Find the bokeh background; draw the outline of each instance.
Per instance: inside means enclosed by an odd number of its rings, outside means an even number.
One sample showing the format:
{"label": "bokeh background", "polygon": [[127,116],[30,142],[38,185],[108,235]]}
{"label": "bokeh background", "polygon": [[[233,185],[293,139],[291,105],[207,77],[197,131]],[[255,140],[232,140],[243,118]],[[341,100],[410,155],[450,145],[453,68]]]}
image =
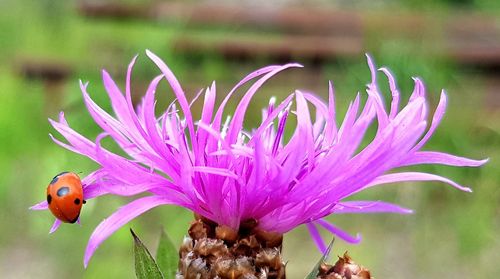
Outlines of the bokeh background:
{"label": "bokeh background", "polygon": [[[256,113],[246,118],[249,129],[259,121],[260,109],[266,105],[270,96],[281,98],[296,88],[307,89],[326,97],[328,79],[336,83],[339,116],[358,91],[363,92],[370,78],[363,53],[370,52],[379,66],[386,65],[395,73],[404,96],[408,97],[413,85],[411,76],[421,76],[426,83],[431,107],[435,107],[442,87],[449,93],[448,111],[441,125],[426,148],[477,158],[491,158],[487,166],[477,169],[430,166],[415,168],[447,176],[475,190],[470,195],[438,183],[408,183],[372,189],[356,197],[394,202],[417,210],[412,216],[374,215],[329,217],[338,225],[353,233],[360,232],[365,237],[361,244],[353,247],[337,240],[332,254],[340,255],[347,249],[355,260],[372,270],[376,278],[493,278],[500,274],[500,100],[500,7],[498,1],[479,0],[401,1],[388,0],[372,1],[283,0],[277,1],[186,1],[170,2],[148,1],[54,1],[0,0],[0,278],[134,278],[132,240],[128,228],[132,227],[151,250],[155,250],[161,227],[179,244],[193,215],[182,209],[168,206],[154,209],[118,231],[98,249],[87,270],[82,265],[83,252],[89,236],[98,223],[128,200],[122,198],[104,197],[89,202],[81,213],[82,225],[64,225],[53,235],[47,234],[53,220],[49,212],[32,212],[27,207],[45,198],[45,188],[53,175],[64,170],[88,173],[97,167],[91,161],[66,151],[51,142],[47,133],[55,133],[46,120],[64,110],[71,125],[92,139],[100,132],[86,111],[78,86],[78,79],[90,82],[90,93],[101,106],[110,107],[100,79],[100,70],[106,68],[122,86],[127,64],[136,53],[140,55],[133,76],[134,98],[139,100],[148,83],[159,71],[144,55],[144,49],[151,49],[170,65],[190,97],[216,79],[220,100],[226,91],[249,71],[268,64],[296,61],[305,65],[304,69],[285,72],[265,85],[250,106]],[[303,278],[320,256],[303,227],[286,234],[284,250],[289,278]],[[163,107],[172,96],[164,83],[159,103]],[[380,74],[382,84],[387,80]]]}

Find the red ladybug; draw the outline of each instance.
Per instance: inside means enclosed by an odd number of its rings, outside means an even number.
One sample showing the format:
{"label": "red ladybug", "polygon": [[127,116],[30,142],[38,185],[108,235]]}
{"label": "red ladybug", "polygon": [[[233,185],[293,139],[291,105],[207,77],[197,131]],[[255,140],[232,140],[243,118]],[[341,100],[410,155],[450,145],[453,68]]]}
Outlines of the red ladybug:
{"label": "red ladybug", "polygon": [[83,198],[83,190],[81,180],[77,174],[70,172],[62,172],[54,177],[47,188],[47,201],[49,209],[56,218],[67,223],[75,223],[78,219],[82,206],[86,202]]}

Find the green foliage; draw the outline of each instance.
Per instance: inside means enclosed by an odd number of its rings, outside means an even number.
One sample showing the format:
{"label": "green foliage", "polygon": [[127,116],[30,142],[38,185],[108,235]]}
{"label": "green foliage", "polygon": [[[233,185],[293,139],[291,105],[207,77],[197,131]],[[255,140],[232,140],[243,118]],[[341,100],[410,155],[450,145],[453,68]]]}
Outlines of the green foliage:
{"label": "green foliage", "polygon": [[335,239],[336,238],[333,238],[330,243],[327,249],[312,270],[305,278],[306,279],[315,279],[317,276],[319,272],[319,269],[320,265],[328,259],[330,253],[334,243]]}
{"label": "green foliage", "polygon": [[135,272],[138,279],[163,279],[164,277],[159,267],[145,246],[133,231],[131,228],[130,231],[134,239],[134,244],[135,266]]}
{"label": "green foliage", "polygon": [[174,278],[177,270],[178,260],[178,252],[174,244],[170,238],[162,228],[159,243],[156,256],[156,261],[161,271],[166,278]]}

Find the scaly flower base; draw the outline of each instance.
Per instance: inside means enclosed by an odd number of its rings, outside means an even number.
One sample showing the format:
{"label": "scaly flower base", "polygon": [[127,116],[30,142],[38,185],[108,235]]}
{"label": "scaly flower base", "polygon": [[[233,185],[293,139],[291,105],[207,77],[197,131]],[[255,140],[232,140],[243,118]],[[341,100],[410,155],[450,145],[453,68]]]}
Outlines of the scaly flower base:
{"label": "scaly flower base", "polygon": [[345,251],[343,256],[339,258],[337,262],[333,266],[325,263],[321,264],[319,269],[319,273],[317,279],[371,279],[370,271],[355,263]]}
{"label": "scaly flower base", "polygon": [[285,265],[281,257],[282,235],[265,232],[256,228],[257,223],[253,220],[246,221],[241,224],[239,232],[225,226],[220,226],[213,222],[202,217],[196,216],[196,220],[192,224],[189,230],[189,236],[184,239],[179,251],[179,268],[176,279],[186,279],[225,278],[229,279],[244,278],[262,278],[285,279]]}

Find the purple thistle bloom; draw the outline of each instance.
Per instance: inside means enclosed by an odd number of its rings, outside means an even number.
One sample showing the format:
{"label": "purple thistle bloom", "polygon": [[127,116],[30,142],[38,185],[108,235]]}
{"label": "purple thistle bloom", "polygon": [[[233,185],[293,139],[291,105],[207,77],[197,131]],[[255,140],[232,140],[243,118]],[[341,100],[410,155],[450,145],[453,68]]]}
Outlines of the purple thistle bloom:
{"label": "purple thistle bloom", "polygon": [[[434,164],[477,167],[488,160],[473,160],[438,152],[420,150],[436,129],[445,111],[446,97],[444,90],[428,130],[428,112],[424,85],[420,79],[414,78],[415,86],[408,103],[400,110],[400,97],[394,78],[386,67],[380,69],[388,78],[393,100],[387,110],[377,86],[375,65],[368,55],[368,63],[371,73],[371,82],[367,87],[368,98],[362,107],[359,94],[350,105],[340,127],[337,127],[333,87],[330,83],[328,103],[309,93],[297,91],[278,104],[273,97],[264,111],[261,125],[250,132],[242,130],[249,102],[266,81],[283,70],[302,66],[297,64],[265,67],[249,74],[232,89],[219,106],[215,105],[216,95],[215,82],[205,90],[201,118],[195,121],[181,85],[163,61],[148,50],[147,55],[163,72],[151,82],[140,105],[135,110],[131,98],[130,80],[135,57],[128,68],[124,95],[107,72],[103,71],[104,86],[109,94],[115,117],[96,105],[87,92],[87,84],[80,83],[84,101],[91,116],[104,131],[94,142],[86,138],[71,128],[61,113],[58,121],[48,120],[66,140],[67,144],[51,136],[56,143],[67,149],[88,157],[99,164],[100,168],[83,179],[84,198],[88,200],[106,194],[128,196],[149,193],[125,205],[99,224],[91,236],[85,253],[84,262],[86,267],[96,248],[116,230],[143,213],[157,206],[171,204],[184,207],[217,223],[237,230],[242,221],[255,218],[261,230],[283,234],[302,224],[306,224],[314,240],[324,252],[325,246],[317,228],[322,228],[350,243],[358,243],[361,237],[352,237],[323,218],[331,214],[358,213],[392,213],[409,214],[411,210],[380,201],[342,201],[348,197],[367,188],[389,183],[409,181],[441,181],[469,193],[470,189],[438,175],[418,172],[388,172],[396,168],[421,164]],[[165,77],[177,98],[159,118],[155,114],[155,90],[159,82]],[[242,96],[234,112],[223,121],[224,107],[239,87],[257,79]],[[111,137],[129,156],[125,157],[113,153],[101,146],[103,137]],[[379,128],[368,146],[358,150],[368,128],[375,124]],[[292,116],[297,123],[290,140],[284,140],[285,125]],[[36,210],[47,209],[46,201],[31,207]],[[61,222],[56,221],[51,231],[55,231]],[[314,108],[314,121],[310,116],[310,108]]]}

